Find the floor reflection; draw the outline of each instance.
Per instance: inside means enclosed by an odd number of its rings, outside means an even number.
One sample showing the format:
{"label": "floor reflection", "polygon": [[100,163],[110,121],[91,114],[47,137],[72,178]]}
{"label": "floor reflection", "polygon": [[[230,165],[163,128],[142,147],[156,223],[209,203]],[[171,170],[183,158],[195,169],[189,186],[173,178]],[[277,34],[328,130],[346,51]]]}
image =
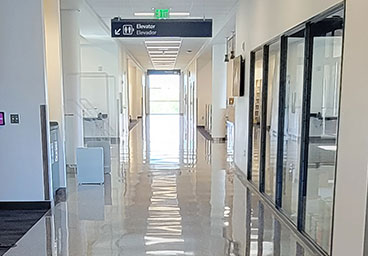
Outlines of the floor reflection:
{"label": "floor reflection", "polygon": [[55,255],[59,256],[104,255],[124,255],[129,256],[152,255],[172,256],[177,255],[218,256],[283,255],[314,255],[299,245],[295,236],[274,217],[271,212],[244,184],[243,179],[235,174],[231,156],[232,152],[226,144],[210,143],[196,133],[195,129],[179,116],[151,116],[137,125],[129,135],[129,150],[121,152],[121,147],[113,145],[112,173],[106,176],[104,186],[77,186],[76,175],[69,175],[68,180],[69,195],[67,202],[59,204],[35,225],[6,255]]}

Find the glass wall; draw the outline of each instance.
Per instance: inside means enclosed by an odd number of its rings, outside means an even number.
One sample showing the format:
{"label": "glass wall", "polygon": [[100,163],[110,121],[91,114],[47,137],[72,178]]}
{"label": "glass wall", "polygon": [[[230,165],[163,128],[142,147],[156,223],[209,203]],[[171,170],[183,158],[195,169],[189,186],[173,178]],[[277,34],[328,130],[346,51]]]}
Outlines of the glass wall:
{"label": "glass wall", "polygon": [[253,125],[253,134],[252,163],[252,181],[259,186],[260,155],[261,141],[261,132],[262,100],[262,89],[263,67],[263,50],[255,52],[255,58],[254,87],[254,92]]}
{"label": "glass wall", "polygon": [[306,221],[305,228],[306,232],[322,246],[327,251],[330,247],[332,218],[333,192],[336,164],[337,137],[339,110],[340,81],[343,31],[342,32],[343,20],[342,12],[325,19],[313,25],[311,29],[313,37],[313,57],[312,74],[311,95],[309,145],[307,175]]}
{"label": "glass wall", "polygon": [[302,118],[303,93],[304,57],[304,49],[305,45],[304,30],[289,37],[288,36],[287,43],[287,72],[285,90],[285,102],[284,109],[285,113],[284,132],[283,173],[283,183],[282,204],[282,208],[287,216],[294,222],[296,223],[297,218],[298,200],[298,196],[300,169],[301,128]]}
{"label": "glass wall", "polygon": [[[276,209],[282,211],[301,233],[314,241],[315,245],[329,253],[331,248],[331,241],[336,163],[340,98],[343,43],[344,6],[342,4],[315,18],[282,36],[280,40],[273,40],[258,51],[253,51],[251,55],[250,99],[249,140],[249,162],[252,168],[248,168],[248,178],[259,187],[260,192],[266,196],[266,200],[270,199],[274,201]],[[263,79],[267,79],[267,87],[264,83]],[[268,61],[267,67],[263,67],[265,62]]]}
{"label": "glass wall", "polygon": [[267,109],[266,132],[266,143],[265,166],[265,192],[273,201],[275,198],[276,171],[277,153],[278,125],[279,97],[280,69],[280,41],[276,42],[269,46],[268,80],[267,101]]}

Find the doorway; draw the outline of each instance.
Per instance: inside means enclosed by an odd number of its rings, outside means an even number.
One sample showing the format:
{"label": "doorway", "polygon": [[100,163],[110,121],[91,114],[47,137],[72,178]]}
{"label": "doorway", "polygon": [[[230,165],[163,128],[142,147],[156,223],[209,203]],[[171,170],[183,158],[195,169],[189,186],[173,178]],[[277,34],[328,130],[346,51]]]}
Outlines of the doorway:
{"label": "doorway", "polygon": [[149,97],[149,102],[148,113],[152,115],[180,115],[180,72],[149,71],[148,75],[149,81],[148,91]]}

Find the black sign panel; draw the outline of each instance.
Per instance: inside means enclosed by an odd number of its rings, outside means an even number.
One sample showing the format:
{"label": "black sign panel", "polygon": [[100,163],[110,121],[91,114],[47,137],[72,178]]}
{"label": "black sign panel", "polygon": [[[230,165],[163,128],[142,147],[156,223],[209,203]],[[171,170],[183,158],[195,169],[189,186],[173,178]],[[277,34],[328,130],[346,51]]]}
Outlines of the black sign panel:
{"label": "black sign panel", "polygon": [[126,19],[114,18],[111,22],[111,29],[112,37],[119,38],[126,38],[149,37],[212,37],[212,19],[177,19],[157,20],[143,19],[139,20],[135,19]]}
{"label": "black sign panel", "polygon": [[149,75],[178,75],[182,72],[179,70],[148,70],[147,73]]}

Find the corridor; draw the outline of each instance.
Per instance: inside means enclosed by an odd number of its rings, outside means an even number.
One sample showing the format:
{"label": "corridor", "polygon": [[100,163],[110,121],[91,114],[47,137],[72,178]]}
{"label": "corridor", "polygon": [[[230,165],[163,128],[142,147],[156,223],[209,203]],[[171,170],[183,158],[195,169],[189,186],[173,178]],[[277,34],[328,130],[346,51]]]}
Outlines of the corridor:
{"label": "corridor", "polygon": [[182,255],[214,256],[275,255],[316,255],[304,248],[290,230],[276,219],[269,208],[248,188],[242,178],[236,174],[229,149],[226,144],[207,141],[195,130],[194,125],[178,115],[151,115],[141,121],[119,145],[113,145],[111,175],[106,174],[104,186],[77,186],[75,174],[68,173],[68,183],[69,195],[67,201],[59,204],[41,219],[6,255],[59,255],[63,256],[102,255],[117,255],[132,256],[155,255],[167,256]]}

